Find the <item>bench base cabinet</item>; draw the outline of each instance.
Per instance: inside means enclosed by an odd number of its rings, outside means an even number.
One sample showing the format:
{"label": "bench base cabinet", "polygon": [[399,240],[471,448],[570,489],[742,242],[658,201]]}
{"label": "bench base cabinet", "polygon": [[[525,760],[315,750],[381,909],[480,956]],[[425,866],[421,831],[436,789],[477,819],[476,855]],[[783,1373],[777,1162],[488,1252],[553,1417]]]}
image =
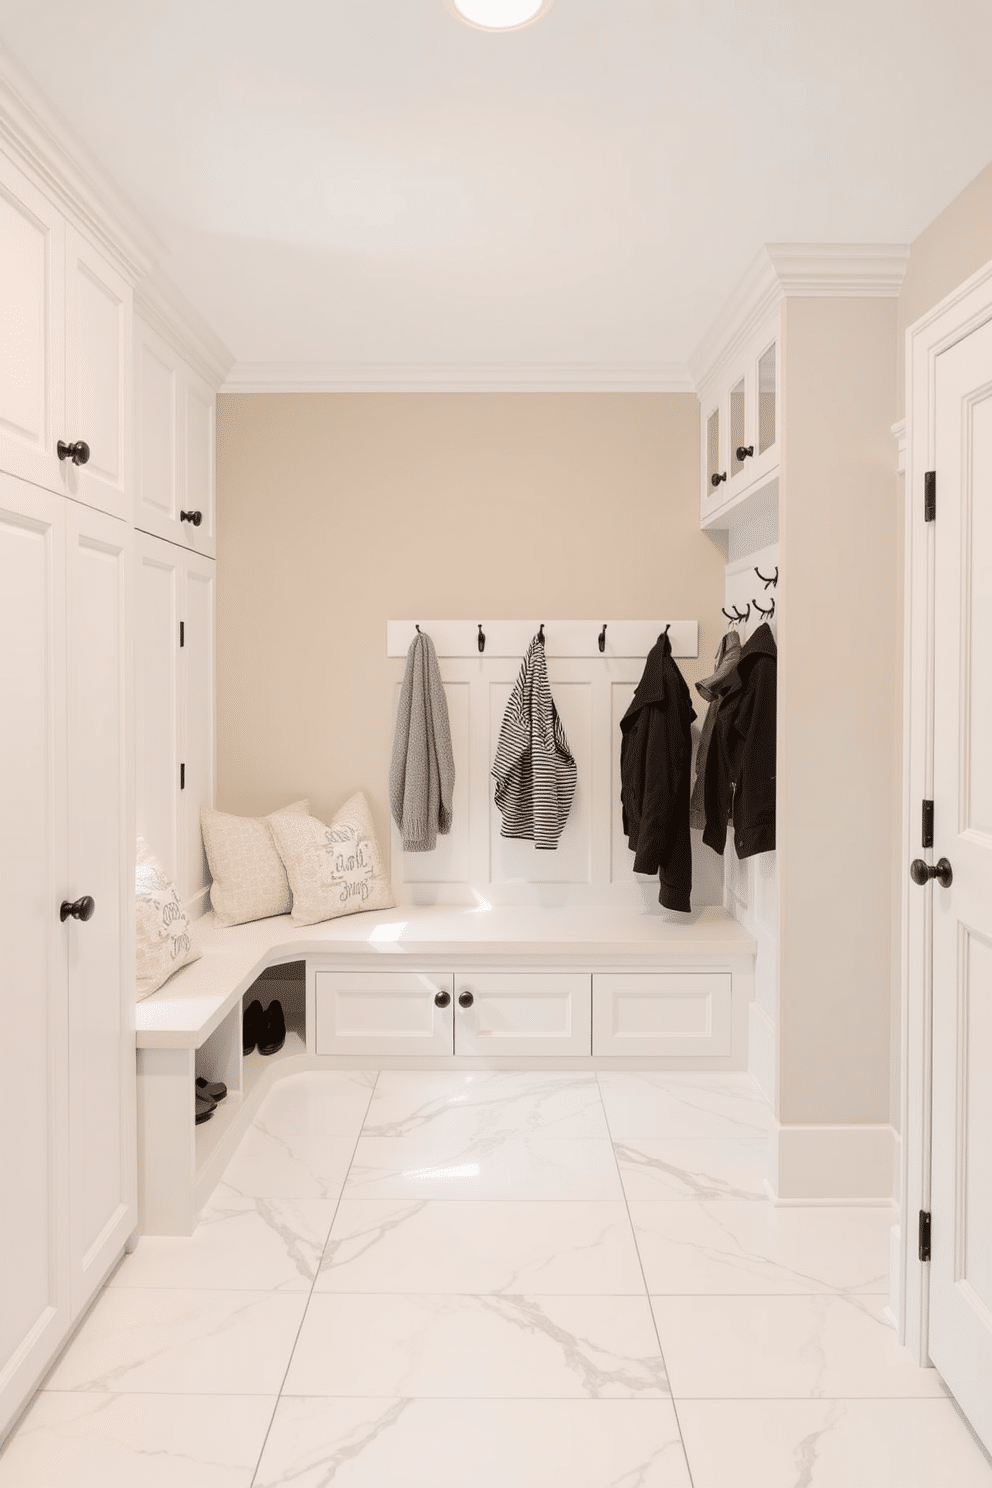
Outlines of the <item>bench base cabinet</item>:
{"label": "bench base cabinet", "polygon": [[319,1055],[392,1055],[449,1054],[490,1057],[589,1054],[591,1047],[591,981],[587,973],[519,973],[485,972],[476,974],[318,971],[314,974],[315,1052]]}
{"label": "bench base cabinet", "polygon": [[596,1055],[661,1056],[731,1055],[733,1044],[732,974],[725,972],[667,972],[663,973],[618,973],[596,974],[593,978],[592,1054]]}

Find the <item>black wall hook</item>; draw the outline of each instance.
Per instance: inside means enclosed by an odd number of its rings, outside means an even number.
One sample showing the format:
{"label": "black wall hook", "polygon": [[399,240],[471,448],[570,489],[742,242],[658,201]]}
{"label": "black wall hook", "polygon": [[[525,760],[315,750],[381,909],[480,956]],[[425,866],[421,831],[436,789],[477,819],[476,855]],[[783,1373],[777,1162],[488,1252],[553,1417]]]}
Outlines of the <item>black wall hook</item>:
{"label": "black wall hook", "polygon": [[779,569],[776,565],[773,577],[767,577],[761,574],[759,569],[755,567],[755,572],[764,585],[766,590],[770,587],[777,587],[779,575]]}
{"label": "black wall hook", "polygon": [[751,605],[749,603],[746,611],[742,615],[735,603],[733,608],[734,612],[732,615],[726,608],[721,608],[721,611],[731,624],[746,622],[749,618]]}
{"label": "black wall hook", "polygon": [[770,600],[770,608],[764,609],[755,601],[753,602],[756,612],[766,619],[772,617],[775,612],[775,599],[773,595]]}
{"label": "black wall hook", "polygon": [[421,629],[418,622],[414,625],[418,635],[422,634]]}
{"label": "black wall hook", "polygon": [[481,622],[478,623],[478,649],[480,653],[484,653],[486,642],[486,637],[482,628]]}
{"label": "black wall hook", "polygon": [[598,637],[598,648],[601,654],[605,652],[606,638],[607,623],[604,623]]}
{"label": "black wall hook", "polygon": [[540,644],[545,644],[544,627],[544,622],[540,623],[537,639]]}

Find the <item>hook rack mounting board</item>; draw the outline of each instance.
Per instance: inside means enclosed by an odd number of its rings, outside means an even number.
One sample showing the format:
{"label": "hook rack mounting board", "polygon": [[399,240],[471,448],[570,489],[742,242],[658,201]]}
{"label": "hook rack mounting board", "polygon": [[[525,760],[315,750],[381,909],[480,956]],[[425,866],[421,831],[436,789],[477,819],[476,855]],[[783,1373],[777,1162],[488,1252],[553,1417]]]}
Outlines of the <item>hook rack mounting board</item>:
{"label": "hook rack mounting board", "polygon": [[674,657],[693,658],[698,657],[698,622],[694,620],[642,620],[606,621],[605,650],[600,654],[598,641],[604,622],[600,620],[558,620],[557,619],[481,621],[486,640],[484,654],[478,650],[478,620],[387,620],[387,656],[405,657],[418,625],[432,640],[439,656],[483,659],[497,657],[522,657],[543,622],[546,654],[550,658],[581,657],[645,658],[667,625]]}

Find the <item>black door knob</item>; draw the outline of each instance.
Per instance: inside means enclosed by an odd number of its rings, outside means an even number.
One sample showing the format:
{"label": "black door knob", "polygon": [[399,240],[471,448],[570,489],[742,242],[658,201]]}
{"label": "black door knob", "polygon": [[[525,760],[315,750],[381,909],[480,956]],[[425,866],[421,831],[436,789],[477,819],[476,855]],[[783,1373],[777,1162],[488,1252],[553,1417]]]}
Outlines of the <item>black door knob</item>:
{"label": "black door knob", "polygon": [[198,510],[193,511],[181,511],[180,514],[181,521],[188,521],[195,527],[200,527],[202,520],[202,513]]}
{"label": "black door knob", "polygon": [[725,471],[724,473],[714,473],[711,477],[711,483],[714,488],[718,487],[721,482],[725,482],[727,479],[727,475]]}
{"label": "black door knob", "polygon": [[450,993],[445,990],[438,990],[434,999],[435,1006],[442,1009],[447,1007],[451,1001]]}
{"label": "black door knob", "polygon": [[78,920],[87,921],[92,918],[95,911],[95,900],[89,896],[84,896],[73,902],[65,900],[60,904],[60,919],[63,923],[70,916]]}
{"label": "black door knob", "polygon": [[911,877],[916,884],[923,886],[931,879],[936,879],[942,887],[949,887],[953,879],[952,867],[946,857],[941,857],[935,865],[928,865],[921,859],[915,859],[912,863],[910,869]]}
{"label": "black door knob", "polygon": [[69,457],[76,466],[87,464],[90,456],[90,450],[88,445],[85,441],[79,440],[70,444],[59,439],[57,446],[58,458],[62,461]]}
{"label": "black door knob", "polygon": [[737,447],[736,452],[736,457],[739,462],[743,462],[747,458],[753,456],[754,450],[753,445],[747,446],[742,445]]}
{"label": "black door knob", "polygon": [[473,1005],[474,1001],[474,995],[470,990],[465,989],[458,995],[458,1001],[460,1006],[467,1009]]}

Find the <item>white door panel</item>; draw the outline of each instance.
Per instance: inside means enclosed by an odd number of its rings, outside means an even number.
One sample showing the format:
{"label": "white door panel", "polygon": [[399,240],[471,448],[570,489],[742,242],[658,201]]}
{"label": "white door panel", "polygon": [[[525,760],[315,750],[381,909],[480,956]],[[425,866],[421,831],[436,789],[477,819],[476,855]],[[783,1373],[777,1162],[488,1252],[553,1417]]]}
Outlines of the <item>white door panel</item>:
{"label": "white door panel", "polygon": [[929,1355],[987,1446],[992,1447],[992,672],[988,665],[988,623],[992,608],[992,322],[939,355],[936,374],[937,516],[935,534],[934,858],[948,858],[954,878],[948,887],[933,883],[932,1256],[931,1260]]}
{"label": "white door panel", "polygon": [[590,977],[588,973],[484,973],[455,975],[455,1053],[459,1055],[515,1056],[520,1055],[589,1055],[591,1051]]}
{"label": "white door panel", "polygon": [[132,347],[131,292],[129,285],[71,226],[66,226],[65,370],[66,441],[84,440],[89,447],[89,461],[77,467],[67,460],[63,468],[66,492],[82,502],[121,518],[131,517],[129,453]]}
{"label": "white door panel", "polygon": [[135,691],[136,833],[144,839],[183,894],[182,875],[186,852],[180,847],[179,734],[178,667],[182,552],[177,547],[137,532],[135,536]]}
{"label": "white door panel", "polygon": [[315,1053],[322,1054],[394,1055],[451,1054],[453,1046],[452,997],[452,975],[393,972],[316,972],[315,977]]}
{"label": "white door panel", "polygon": [[655,973],[596,973],[593,978],[593,1053],[597,1055],[671,1056],[724,1056],[732,1054],[732,977],[730,973],[659,972]]}

